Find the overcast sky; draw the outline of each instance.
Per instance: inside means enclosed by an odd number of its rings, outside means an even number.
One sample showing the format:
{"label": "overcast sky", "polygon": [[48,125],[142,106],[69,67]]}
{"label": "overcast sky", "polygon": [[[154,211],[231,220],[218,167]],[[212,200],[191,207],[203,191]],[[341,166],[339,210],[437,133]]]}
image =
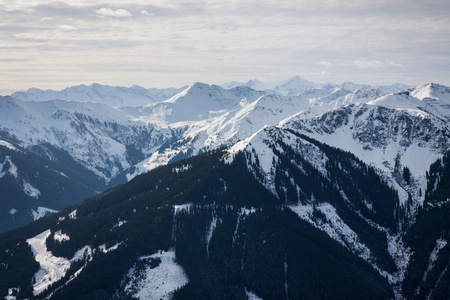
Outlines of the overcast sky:
{"label": "overcast sky", "polygon": [[399,82],[416,85],[432,82],[450,85],[450,0],[444,0],[388,0],[262,0],[191,1],[177,0],[115,0],[111,1],[67,0],[0,0],[0,94],[36,87],[44,89],[61,89],[68,86],[95,83],[123,86],[140,85],[146,87],[178,87],[198,81],[219,84],[234,80],[245,81],[255,78],[264,81],[280,80],[296,75],[314,82],[341,82],[348,81],[378,85]]}

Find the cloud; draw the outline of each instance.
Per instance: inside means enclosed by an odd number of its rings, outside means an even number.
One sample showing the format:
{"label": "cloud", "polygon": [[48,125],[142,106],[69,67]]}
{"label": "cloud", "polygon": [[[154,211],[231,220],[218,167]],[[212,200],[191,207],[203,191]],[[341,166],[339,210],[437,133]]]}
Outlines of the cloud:
{"label": "cloud", "polygon": [[320,75],[330,75],[330,73],[326,71],[321,71]]}
{"label": "cloud", "polygon": [[[287,74],[307,75],[336,82],[355,81],[377,84],[396,82],[414,73],[414,80],[449,82],[450,72],[446,62],[450,61],[449,45],[450,41],[450,1],[433,0],[369,1],[319,0],[315,1],[269,0],[262,1],[196,0],[112,0],[108,1],[72,0],[0,0],[0,30],[2,38],[0,45],[0,58],[9,60],[8,67],[1,70],[0,81],[5,86],[16,86],[23,80],[24,89],[32,86],[52,88],[53,80],[59,80],[67,87],[70,83],[62,80],[71,77],[76,84],[91,81],[113,80],[116,85],[136,84],[156,86],[161,82],[166,86],[187,84],[190,80],[214,83],[253,78],[271,81],[268,76],[281,77]],[[32,82],[29,78],[48,79],[47,86]],[[127,20],[133,16],[133,22],[117,22],[116,19]]]}
{"label": "cloud", "polygon": [[396,67],[403,67],[403,65],[398,63],[392,62],[390,62],[390,65]]}
{"label": "cloud", "polygon": [[44,17],[42,18],[38,21],[42,22],[54,20],[53,19],[52,17]]}
{"label": "cloud", "polygon": [[58,27],[58,28],[62,30],[69,31],[77,30],[78,28],[74,26],[68,25],[62,25]]}
{"label": "cloud", "polygon": [[105,17],[131,17],[132,15],[130,12],[124,9],[121,9],[113,10],[109,8],[103,8],[105,7],[101,8],[96,10],[95,11],[98,16]]}
{"label": "cloud", "polygon": [[368,61],[370,60],[356,60],[352,63],[355,65],[360,68],[377,68],[384,67],[385,65],[382,61],[376,60]]}
{"label": "cloud", "polygon": [[324,61],[320,61],[318,64],[322,65],[326,67],[328,67],[332,65],[330,62]]}
{"label": "cloud", "polygon": [[385,62],[378,60],[355,60],[352,64],[360,68],[380,68],[388,66],[398,67],[402,68],[403,66],[402,64],[394,62],[385,63]]}
{"label": "cloud", "polygon": [[142,10],[141,13],[143,15],[153,16],[155,14],[151,13],[150,13],[146,10]]}

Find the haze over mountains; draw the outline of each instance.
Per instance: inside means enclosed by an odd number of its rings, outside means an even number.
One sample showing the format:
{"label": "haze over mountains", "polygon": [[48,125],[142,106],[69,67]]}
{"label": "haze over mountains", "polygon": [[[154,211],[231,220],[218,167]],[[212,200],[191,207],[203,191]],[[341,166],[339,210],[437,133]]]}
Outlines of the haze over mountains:
{"label": "haze over mountains", "polygon": [[[268,83],[252,80],[245,83],[231,82],[221,86],[199,83],[180,89],[149,90],[139,87],[124,88],[98,85],[70,87],[58,92],[33,89],[0,98],[0,149],[1,231],[12,229],[86,199],[93,198],[51,217],[4,235],[3,274],[10,277],[14,269],[4,266],[15,263],[10,253],[28,253],[26,248],[11,248],[11,241],[32,246],[35,255],[52,248],[53,255],[67,258],[65,271],[55,266],[60,275],[47,278],[36,276],[33,285],[29,283],[35,272],[48,272],[48,261],[42,261],[0,287],[4,289],[19,287],[37,297],[53,294],[68,297],[87,282],[107,260],[124,256],[136,257],[111,271],[111,287],[106,282],[86,292],[86,298],[101,294],[107,298],[150,294],[150,266],[155,263],[161,271],[175,268],[178,278],[160,297],[205,297],[219,295],[232,297],[297,298],[303,293],[310,295],[320,290],[327,299],[335,286],[298,284],[300,277],[337,281],[324,271],[324,265],[302,269],[307,262],[297,254],[313,255],[312,262],[320,263],[310,251],[324,251],[325,266],[345,266],[337,276],[343,285],[342,295],[349,297],[367,297],[367,290],[372,290],[374,298],[421,298],[448,294],[449,223],[444,219],[450,208],[448,155],[450,148],[450,88],[432,82],[413,88],[400,84],[378,87],[351,83],[337,84],[315,84],[297,76],[283,82]],[[363,274],[360,286],[352,291],[351,282],[356,274]],[[275,274],[284,282],[273,282],[264,272]],[[139,235],[150,237],[150,245],[143,245]],[[151,220],[147,227],[139,229],[144,220]],[[416,236],[427,237],[420,246]],[[195,260],[189,261],[194,253],[201,253]],[[203,271],[203,277],[195,272],[196,267]],[[268,260],[267,268],[257,262]],[[231,261],[229,268],[219,262]],[[216,272],[222,268],[228,270],[221,275]],[[250,281],[258,273],[258,283]],[[441,222],[426,225],[433,219]]]}

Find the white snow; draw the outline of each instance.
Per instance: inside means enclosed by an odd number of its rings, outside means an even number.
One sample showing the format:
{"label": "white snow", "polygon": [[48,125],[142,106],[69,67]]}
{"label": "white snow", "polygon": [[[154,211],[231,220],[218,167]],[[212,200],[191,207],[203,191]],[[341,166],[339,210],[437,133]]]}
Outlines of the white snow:
{"label": "white snow", "polygon": [[58,211],[48,208],[39,206],[36,210],[31,209],[31,214],[34,220],[35,221],[49,214],[57,213]]}
{"label": "white snow", "polygon": [[54,240],[60,242],[62,242],[70,240],[70,237],[66,234],[65,234],[61,232],[63,231],[59,230],[54,233]]}
{"label": "white snow", "polygon": [[119,220],[118,223],[116,223],[113,227],[113,229],[117,227],[120,227],[128,222],[129,221],[123,220]]}
{"label": "white snow", "polygon": [[67,259],[53,256],[51,252],[47,251],[46,242],[46,238],[50,235],[51,231],[47,230],[42,233],[34,237],[27,240],[27,242],[31,247],[36,261],[40,264],[41,268],[34,276],[36,282],[33,286],[33,291],[34,295],[38,295],[43,291],[50,285],[62,278],[70,267],[70,261]]}
{"label": "white snow", "polygon": [[18,177],[18,170],[14,163],[12,161],[10,157],[8,156],[7,156],[4,165],[7,162],[9,162],[10,166],[9,170],[7,172],[13,176],[17,179]]}
{"label": "white snow", "polygon": [[15,292],[19,292],[20,290],[20,288],[9,288],[8,291],[7,297],[6,295],[5,298],[7,300],[16,300],[17,297],[12,295]]}
{"label": "white snow", "polygon": [[10,208],[9,214],[12,215],[13,215],[18,212],[18,210],[14,208],[12,208],[11,210]]}
{"label": "white snow", "polygon": [[75,209],[75,210],[68,214],[68,217],[71,219],[77,219],[77,209]]}
{"label": "white snow", "polygon": [[[249,157],[248,166],[250,169],[255,168],[264,175],[264,181],[260,182],[275,195],[277,195],[275,188],[275,173],[273,172],[279,159],[274,150],[284,154],[282,146],[286,146],[301,155],[319,171],[326,176],[326,170],[325,165],[328,159],[324,153],[316,146],[289,132],[281,130],[277,127],[271,127],[267,126],[257,132],[248,138],[227,149],[227,152],[223,159],[227,163],[231,163],[238,152],[245,152]],[[296,166],[301,170],[302,166]],[[259,165],[255,163],[258,161]]]}
{"label": "white snow", "polygon": [[34,187],[29,183],[25,181],[23,184],[23,187],[24,193],[31,197],[38,199],[41,194],[41,193],[38,189]]}
{"label": "white snow", "polygon": [[172,299],[173,293],[176,289],[180,288],[188,283],[188,279],[182,267],[176,263],[176,259],[174,250],[167,251],[160,251],[150,256],[140,258],[139,260],[160,259],[161,263],[153,269],[148,266],[142,275],[136,274],[136,270],[133,268],[129,271],[128,276],[131,280],[125,287],[125,291],[131,294],[138,299]]}
{"label": "white snow", "polygon": [[419,107],[423,106],[423,102],[416,98],[408,96],[396,94],[390,94],[392,95],[387,95],[371,101],[366,104],[372,105],[376,105],[396,109],[405,110],[414,115],[421,114],[425,114]]}
{"label": "white snow", "polygon": [[422,280],[423,281],[425,282],[428,274],[434,266],[434,264],[438,257],[439,253],[439,251],[447,245],[447,241],[443,239],[437,239],[436,241],[436,245],[432,252],[430,253],[428,267],[427,265],[427,269],[424,273]]}
{"label": "white snow", "polygon": [[66,258],[53,256],[51,252],[47,251],[46,243],[46,239],[50,236],[51,232],[49,229],[34,237],[26,240],[27,243],[31,246],[35,259],[40,265],[40,270],[35,273],[34,278],[36,282],[33,285],[33,291],[34,295],[38,295],[48,287],[62,278],[70,268],[71,262],[77,261],[83,258],[85,253],[91,256],[92,252],[90,246],[86,246],[76,252],[73,258],[70,261]]}
{"label": "white snow", "polygon": [[116,243],[116,244],[112,246],[107,249],[106,250],[106,245],[104,244],[100,245],[99,248],[103,253],[107,253],[115,250],[123,243],[121,241],[120,243]]}
{"label": "white snow", "polygon": [[212,237],[212,236],[217,224],[217,218],[218,217],[214,216],[211,221],[206,237],[206,247],[208,257],[209,255],[209,247],[210,241]]}
{"label": "white snow", "polygon": [[190,208],[194,205],[191,203],[187,203],[189,204],[175,205],[173,206],[174,210],[174,213],[175,215],[181,211],[188,211],[189,213]]}
{"label": "white snow", "polygon": [[172,168],[172,172],[179,174],[177,173],[182,172],[189,170],[192,166],[193,165],[188,164],[186,165],[183,165],[180,167],[179,168],[177,167]]}
{"label": "white snow", "polygon": [[85,246],[77,251],[75,253],[73,257],[70,261],[71,262],[73,262],[81,260],[86,256],[88,256],[91,261],[92,257],[92,250],[90,246],[88,245]]}
{"label": "white snow", "polygon": [[10,143],[3,140],[0,140],[0,146],[3,146],[9,149],[14,151],[18,151],[18,149]]}
{"label": "white snow", "polygon": [[248,291],[246,288],[245,291],[248,298],[248,300],[262,300],[262,298],[258,297],[256,294],[251,291]]}
{"label": "white snow", "polygon": [[6,159],[5,162],[1,163],[0,161],[0,179],[6,175],[7,171],[3,171],[3,169],[6,163]]}
{"label": "white snow", "polygon": [[369,262],[371,258],[371,252],[369,248],[360,241],[356,233],[341,219],[336,210],[330,203],[319,203],[314,207],[326,216],[326,222],[324,222],[320,219],[313,217],[314,208],[311,204],[305,205],[299,204],[295,206],[288,206],[294,212],[302,219],[308,222],[317,228],[325,232],[333,239],[359,256]]}

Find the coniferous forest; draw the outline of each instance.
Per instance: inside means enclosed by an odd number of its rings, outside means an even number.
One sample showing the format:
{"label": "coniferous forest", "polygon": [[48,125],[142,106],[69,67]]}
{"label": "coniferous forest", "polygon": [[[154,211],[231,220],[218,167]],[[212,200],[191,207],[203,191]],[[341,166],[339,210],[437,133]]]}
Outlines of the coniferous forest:
{"label": "coniferous forest", "polygon": [[[0,295],[6,295],[10,287],[20,287],[18,298],[43,299],[50,296],[54,299],[133,299],[133,295],[124,291],[125,277],[131,268],[146,268],[145,262],[138,258],[164,250],[175,249],[177,262],[184,270],[190,282],[174,291],[174,299],[246,299],[249,291],[264,299],[391,299],[395,297],[393,286],[374,266],[391,274],[398,271],[398,267],[389,252],[387,235],[376,226],[382,227],[394,234],[404,225],[397,194],[376,172],[351,154],[308,139],[327,156],[326,176],[288,147],[277,147],[279,160],[274,171],[275,194],[258,181],[258,174],[248,167],[248,158],[245,153],[238,153],[232,163],[224,161],[224,150],[210,152],[163,166],[54,215],[40,220],[31,225],[5,233],[0,237]],[[428,174],[430,186],[427,190],[425,204],[417,216],[417,221],[407,232],[405,240],[414,251],[401,288],[404,298],[424,298],[430,294],[434,298],[449,298],[449,245],[444,246],[424,281],[424,273],[430,263],[427,253],[432,252],[438,239],[448,239],[450,232],[449,204],[450,168],[448,155],[432,166]],[[91,250],[85,252],[82,259],[72,263],[64,277],[39,295],[32,295],[33,278],[39,267],[26,240],[48,229],[52,232],[46,240],[47,249],[56,256],[70,258],[87,244]],[[371,252],[370,260],[364,259],[359,250],[330,237],[328,233],[297,215],[290,207],[297,205],[312,206],[314,224],[326,224],[330,221],[321,208],[323,203],[331,203],[339,216],[358,236]],[[71,238],[65,241],[57,241],[53,237],[58,230]],[[117,249],[107,252],[100,250],[102,246],[107,249],[115,245]],[[76,218],[67,217],[76,210]],[[158,265],[158,260],[148,263]]]}

